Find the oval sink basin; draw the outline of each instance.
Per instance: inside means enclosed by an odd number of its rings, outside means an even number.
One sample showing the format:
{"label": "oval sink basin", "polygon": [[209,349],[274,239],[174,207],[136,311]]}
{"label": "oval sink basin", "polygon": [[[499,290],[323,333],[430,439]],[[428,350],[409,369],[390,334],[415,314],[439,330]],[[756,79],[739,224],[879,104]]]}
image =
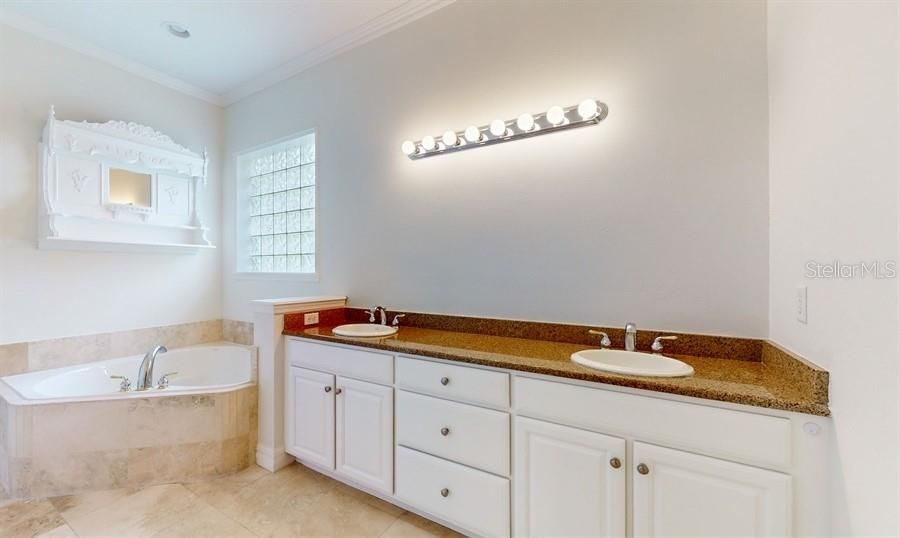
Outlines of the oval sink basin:
{"label": "oval sink basin", "polygon": [[393,335],[399,331],[397,327],[375,324],[345,324],[332,329],[333,333],[338,335],[352,337],[381,337]]}
{"label": "oval sink basin", "polygon": [[657,354],[619,350],[601,349],[592,349],[577,352],[571,355],[571,361],[589,368],[618,374],[654,377],[677,377],[688,376],[694,373],[694,369],[684,362]]}

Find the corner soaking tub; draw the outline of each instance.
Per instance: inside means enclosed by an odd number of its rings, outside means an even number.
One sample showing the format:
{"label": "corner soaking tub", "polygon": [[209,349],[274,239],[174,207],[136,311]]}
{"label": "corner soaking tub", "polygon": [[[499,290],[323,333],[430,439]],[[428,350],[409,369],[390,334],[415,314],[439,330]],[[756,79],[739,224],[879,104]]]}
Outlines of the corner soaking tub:
{"label": "corner soaking tub", "polygon": [[[71,401],[78,399],[95,399],[105,397],[149,397],[159,394],[194,392],[213,393],[251,382],[254,348],[239,345],[219,344],[197,346],[175,349],[159,354],[156,359],[153,376],[154,386],[149,391],[120,391],[120,380],[111,376],[126,376],[132,383],[132,390],[136,385],[136,380],[143,355],[105,360],[74,366],[2,377],[3,381],[25,400],[65,399]],[[169,376],[169,387],[157,390],[156,385],[162,375],[178,372]]]}
{"label": "corner soaking tub", "polygon": [[0,378],[0,485],[14,498],[67,495],[87,491],[201,479],[228,474],[247,467],[255,458],[257,438],[257,388],[254,380],[256,348],[224,343],[174,349],[157,357],[153,377],[154,386],[161,376],[173,372],[168,388],[120,392],[120,381],[109,376],[124,375],[134,382],[143,356],[132,356]]}

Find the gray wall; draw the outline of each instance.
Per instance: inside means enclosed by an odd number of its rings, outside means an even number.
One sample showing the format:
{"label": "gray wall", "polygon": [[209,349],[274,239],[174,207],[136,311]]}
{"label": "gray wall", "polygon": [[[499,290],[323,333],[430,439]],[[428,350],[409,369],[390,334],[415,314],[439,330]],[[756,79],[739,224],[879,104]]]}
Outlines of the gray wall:
{"label": "gray wall", "polygon": [[[250,320],[250,299],[330,293],[347,294],[354,305],[385,304],[393,309],[528,319],[621,325],[632,319],[641,327],[751,336],[766,335],[768,300],[766,7],[763,2],[459,2],[229,107],[226,112],[226,183],[223,207],[225,318]],[[234,276],[234,155],[243,150],[314,126],[319,132],[319,281],[241,279]],[[530,112],[577,103],[587,96],[607,102],[611,113],[600,126],[413,162],[399,152],[401,141]]]}

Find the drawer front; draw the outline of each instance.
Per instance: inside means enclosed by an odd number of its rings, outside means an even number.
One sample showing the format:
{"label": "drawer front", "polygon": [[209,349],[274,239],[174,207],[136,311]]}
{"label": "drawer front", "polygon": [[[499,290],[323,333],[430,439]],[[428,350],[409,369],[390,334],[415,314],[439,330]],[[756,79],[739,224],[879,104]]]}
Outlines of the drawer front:
{"label": "drawer front", "polygon": [[488,537],[509,537],[510,504],[509,481],[502,478],[400,446],[397,450],[397,498],[408,504],[478,535]]}
{"label": "drawer front", "polygon": [[611,391],[523,377],[515,377],[516,407],[518,414],[583,428],[609,434],[617,434],[719,457],[772,467],[788,468],[792,460],[791,441],[791,425],[788,419]]}
{"label": "drawer front", "polygon": [[289,365],[302,367],[336,374],[352,378],[367,380],[382,384],[389,385],[393,383],[393,356],[389,354],[378,353],[360,349],[320,344],[296,338],[286,337],[285,352]]}
{"label": "drawer front", "polygon": [[404,357],[397,357],[397,377],[399,388],[435,395],[449,399],[501,408],[509,408],[509,374],[505,373]]}
{"label": "drawer front", "polygon": [[508,413],[496,411],[407,392],[400,390],[397,395],[397,442],[402,445],[501,475],[508,476],[510,468],[510,418]]}

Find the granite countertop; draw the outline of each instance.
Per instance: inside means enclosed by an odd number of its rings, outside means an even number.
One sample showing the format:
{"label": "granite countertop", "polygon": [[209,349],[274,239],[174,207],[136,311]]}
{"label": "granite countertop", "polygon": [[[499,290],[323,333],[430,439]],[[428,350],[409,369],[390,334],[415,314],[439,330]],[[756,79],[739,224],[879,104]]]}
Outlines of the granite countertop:
{"label": "granite countertop", "polygon": [[584,367],[570,361],[571,353],[592,347],[583,344],[415,327],[401,327],[397,334],[383,338],[354,338],[335,335],[330,325],[308,328],[289,328],[284,331],[285,335],[353,345],[405,354],[426,356],[460,362],[508,369],[720,401],[825,416],[830,414],[827,404],[827,373],[765,341],[761,360],[732,359],[676,353],[665,353],[693,366],[695,374],[684,378],[658,378],[612,374]]}

